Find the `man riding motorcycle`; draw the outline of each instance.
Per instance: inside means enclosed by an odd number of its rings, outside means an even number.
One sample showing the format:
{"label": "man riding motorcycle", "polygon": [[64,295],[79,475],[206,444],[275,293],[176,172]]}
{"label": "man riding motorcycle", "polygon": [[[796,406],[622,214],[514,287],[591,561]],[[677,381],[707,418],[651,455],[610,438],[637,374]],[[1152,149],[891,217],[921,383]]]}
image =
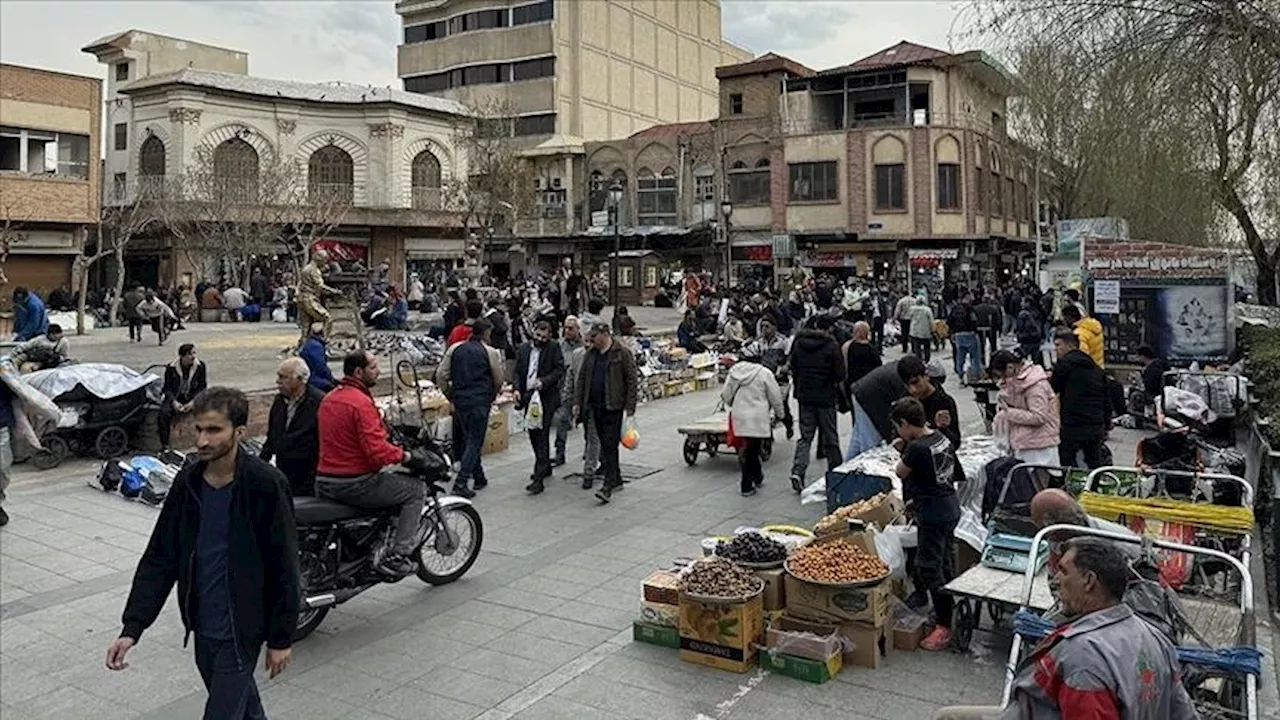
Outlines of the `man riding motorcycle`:
{"label": "man riding motorcycle", "polygon": [[343,363],[344,375],[335,388],[324,397],[318,411],[320,447],[315,486],[317,496],[365,509],[399,506],[395,543],[381,558],[377,569],[392,575],[403,575],[413,571],[414,563],[410,556],[416,548],[420,520],[425,502],[425,490],[422,482],[383,471],[386,466],[413,463],[411,454],[388,441],[388,433],[370,391],[381,373],[376,357],[367,351],[356,351],[345,355]]}

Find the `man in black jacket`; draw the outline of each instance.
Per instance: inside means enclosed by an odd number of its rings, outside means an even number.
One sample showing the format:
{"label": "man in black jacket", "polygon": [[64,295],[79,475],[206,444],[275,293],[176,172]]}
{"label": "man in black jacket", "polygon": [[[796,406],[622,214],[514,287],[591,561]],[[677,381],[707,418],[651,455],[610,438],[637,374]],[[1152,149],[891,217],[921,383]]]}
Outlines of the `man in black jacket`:
{"label": "man in black jacket", "polygon": [[836,397],[840,384],[844,381],[846,369],[839,347],[829,331],[832,323],[830,317],[818,317],[813,329],[806,328],[798,331],[792,343],[789,364],[792,380],[793,392],[799,404],[800,437],[796,445],[790,480],[794,491],[799,492],[803,487],[809,461],[810,448],[816,429],[821,448],[830,470],[841,464],[837,424]]}
{"label": "man in black jacket", "polygon": [[612,337],[610,325],[599,321],[588,330],[588,346],[575,382],[573,416],[575,423],[585,418],[594,423],[600,444],[601,473],[604,484],[595,496],[603,503],[610,502],[612,493],[622,487],[618,455],[618,449],[623,430],[624,416],[634,416],[638,397],[637,365],[631,351]]}
{"label": "man in black jacket", "polygon": [[172,425],[177,418],[192,411],[194,398],[207,387],[206,365],[196,357],[194,344],[187,343],[180,346],[178,350],[178,359],[166,367],[164,378],[163,396],[158,413],[158,429],[160,442],[163,449],[170,449]]}
{"label": "man in black jacket", "polygon": [[[526,421],[533,423],[526,427],[535,456],[535,464],[530,484],[525,489],[533,495],[543,493],[545,480],[552,475],[550,451],[550,430],[553,416],[561,404],[560,390],[565,371],[565,361],[558,343],[551,342],[551,323],[543,318],[535,324],[532,338],[517,349],[514,382],[517,395],[516,409],[526,414]],[[537,418],[529,416],[527,411],[536,394],[541,408]]]}
{"label": "man in black jacket", "polygon": [[1059,399],[1061,422],[1059,453],[1060,464],[1064,467],[1076,466],[1077,453],[1083,453],[1085,464],[1091,469],[1105,465],[1104,442],[1110,417],[1110,408],[1106,375],[1086,353],[1080,350],[1079,338],[1071,328],[1061,328],[1054,334],[1054,344],[1058,358],[1049,381]]}
{"label": "man in black jacket", "polygon": [[263,643],[267,646],[265,668],[273,678],[289,665],[300,599],[297,542],[291,500],[282,474],[260,459],[239,451],[250,413],[247,398],[238,390],[214,387],[194,398],[199,461],[185,465],[175,478],[139,564],[123,614],[123,631],[107,650],[106,666],[113,670],[127,669],[126,655],[158,617],[175,583],[181,618],[188,638],[194,631],[196,666],[209,693],[203,716],[204,720],[266,720],[252,671]]}
{"label": "man in black jacket", "polygon": [[292,357],[283,361],[278,368],[276,384],[279,392],[270,409],[267,437],[260,454],[262,460],[269,462],[274,458],[277,466],[289,481],[293,496],[313,496],[317,463],[319,455],[319,436],[317,414],[325,393],[309,383],[310,370],[300,357]]}

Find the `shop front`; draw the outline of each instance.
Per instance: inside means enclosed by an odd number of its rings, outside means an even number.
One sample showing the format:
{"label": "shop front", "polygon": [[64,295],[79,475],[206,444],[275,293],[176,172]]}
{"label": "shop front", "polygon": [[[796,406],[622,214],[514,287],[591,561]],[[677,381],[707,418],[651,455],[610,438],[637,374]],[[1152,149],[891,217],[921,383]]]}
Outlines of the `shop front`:
{"label": "shop front", "polygon": [[840,243],[818,244],[798,250],[796,261],[798,265],[808,268],[817,274],[828,274],[843,278],[854,276],[874,279],[878,281],[891,279],[896,257],[897,244],[893,242],[879,243]]}
{"label": "shop front", "polygon": [[756,288],[767,288],[773,286],[775,257],[772,236],[751,236],[742,238],[734,237],[730,250],[731,272],[731,283],[735,285],[751,285]]}
{"label": "shop front", "polygon": [[437,238],[407,237],[404,242],[407,272],[416,274],[425,281],[434,278],[437,274],[444,275],[451,271],[455,271],[464,266],[466,240],[458,238]]}

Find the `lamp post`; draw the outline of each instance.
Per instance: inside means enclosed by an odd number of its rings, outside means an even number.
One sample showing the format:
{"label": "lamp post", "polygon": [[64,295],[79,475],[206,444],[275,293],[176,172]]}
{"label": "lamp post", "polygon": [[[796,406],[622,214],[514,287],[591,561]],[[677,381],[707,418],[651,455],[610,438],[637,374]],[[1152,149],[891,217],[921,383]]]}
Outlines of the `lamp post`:
{"label": "lamp post", "polygon": [[723,228],[725,248],[724,284],[727,289],[731,284],[732,267],[731,236],[731,218],[733,211],[733,204],[726,196],[722,201],[720,207],[723,220]]}
{"label": "lamp post", "polygon": [[620,231],[621,211],[624,189],[620,182],[615,178],[608,190],[609,206],[613,231],[613,256],[610,262],[610,297],[614,314],[616,317],[619,299],[619,272],[618,267],[620,260]]}

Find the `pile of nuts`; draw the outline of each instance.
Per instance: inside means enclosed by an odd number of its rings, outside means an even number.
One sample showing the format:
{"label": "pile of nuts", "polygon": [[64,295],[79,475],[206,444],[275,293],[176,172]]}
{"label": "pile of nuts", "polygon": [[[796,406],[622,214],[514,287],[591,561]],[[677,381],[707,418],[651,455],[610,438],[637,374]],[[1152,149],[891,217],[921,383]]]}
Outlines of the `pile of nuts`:
{"label": "pile of nuts", "polygon": [[787,568],[789,573],[802,580],[826,583],[848,583],[865,581],[886,576],[889,572],[888,566],[877,557],[844,540],[835,541],[810,545],[797,550],[788,561]]}
{"label": "pile of nuts", "polygon": [[830,514],[825,516],[815,525],[814,530],[816,534],[827,534],[845,529],[847,520],[854,518],[866,512],[874,509],[886,501],[887,497],[886,493],[879,493],[873,497],[840,508]]}
{"label": "pile of nuts", "polygon": [[697,561],[683,578],[681,590],[686,593],[708,596],[725,597],[745,597],[758,593],[764,582],[751,571],[726,558],[714,556]]}
{"label": "pile of nuts", "polygon": [[774,540],[766,537],[758,533],[748,532],[736,536],[729,542],[720,541],[716,548],[715,554],[740,562],[755,563],[775,563],[784,561],[787,556],[787,550],[785,546]]}

